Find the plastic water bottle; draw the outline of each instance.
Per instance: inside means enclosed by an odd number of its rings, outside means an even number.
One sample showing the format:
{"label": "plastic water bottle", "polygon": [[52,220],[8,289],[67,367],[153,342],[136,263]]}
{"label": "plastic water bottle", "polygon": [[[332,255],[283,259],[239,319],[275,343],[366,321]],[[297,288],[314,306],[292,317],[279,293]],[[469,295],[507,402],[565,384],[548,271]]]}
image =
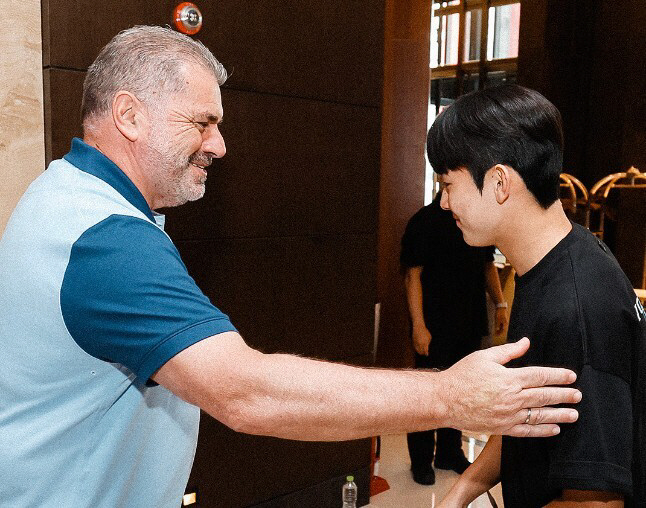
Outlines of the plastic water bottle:
{"label": "plastic water bottle", "polygon": [[346,476],[346,482],[343,486],[342,490],[343,508],[356,508],[357,492],[357,486],[354,482],[354,476]]}

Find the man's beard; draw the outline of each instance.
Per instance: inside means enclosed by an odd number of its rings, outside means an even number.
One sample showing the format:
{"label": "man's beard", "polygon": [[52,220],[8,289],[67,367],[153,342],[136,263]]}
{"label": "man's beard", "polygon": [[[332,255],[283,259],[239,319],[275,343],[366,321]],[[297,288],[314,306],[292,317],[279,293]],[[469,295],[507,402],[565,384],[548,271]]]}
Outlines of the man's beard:
{"label": "man's beard", "polygon": [[212,157],[200,151],[196,152],[189,156],[183,155],[171,149],[172,144],[163,140],[149,147],[144,159],[153,183],[155,193],[162,207],[178,206],[190,201],[194,201],[202,198],[205,192],[206,175],[201,174],[197,175],[193,174],[200,168],[192,168],[191,163],[204,167],[211,165]]}

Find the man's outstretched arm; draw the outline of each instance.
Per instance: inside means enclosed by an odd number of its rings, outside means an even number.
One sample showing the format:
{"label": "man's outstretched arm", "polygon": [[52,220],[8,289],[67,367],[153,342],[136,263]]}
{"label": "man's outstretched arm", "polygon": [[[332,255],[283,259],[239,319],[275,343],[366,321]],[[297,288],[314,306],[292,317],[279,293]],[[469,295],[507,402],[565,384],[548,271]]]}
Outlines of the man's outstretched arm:
{"label": "man's outstretched arm", "polygon": [[[556,422],[573,422],[578,416],[575,409],[544,407],[580,401],[580,392],[574,388],[550,386],[573,383],[576,374],[568,370],[539,367],[508,369],[501,365],[525,353],[530,343],[527,339],[471,354],[444,372],[409,371],[361,368],[281,354],[264,354],[247,346],[240,335],[234,332],[227,332],[201,341],[179,353],[158,370],[153,379],[187,401],[198,406],[223,423],[240,432],[301,440],[342,440],[442,427],[451,427],[519,436],[549,436],[559,432]],[[532,408],[532,424],[524,424],[528,408]]]}

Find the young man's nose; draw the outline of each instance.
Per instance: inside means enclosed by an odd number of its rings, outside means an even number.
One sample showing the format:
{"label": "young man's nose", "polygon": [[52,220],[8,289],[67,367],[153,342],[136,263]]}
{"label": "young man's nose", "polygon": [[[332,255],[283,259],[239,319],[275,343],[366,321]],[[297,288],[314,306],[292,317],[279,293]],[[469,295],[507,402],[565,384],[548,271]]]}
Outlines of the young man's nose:
{"label": "young man's nose", "polygon": [[442,193],[441,197],[440,206],[445,210],[449,210],[450,208],[448,193],[447,193],[445,189]]}

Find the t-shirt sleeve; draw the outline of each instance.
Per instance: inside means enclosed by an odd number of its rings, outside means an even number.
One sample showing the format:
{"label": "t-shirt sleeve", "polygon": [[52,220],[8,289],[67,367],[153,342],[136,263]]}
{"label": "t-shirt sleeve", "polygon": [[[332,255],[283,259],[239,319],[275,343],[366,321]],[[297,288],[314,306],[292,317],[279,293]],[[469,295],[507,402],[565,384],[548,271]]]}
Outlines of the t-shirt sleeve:
{"label": "t-shirt sleeve", "polygon": [[617,492],[629,495],[632,490],[631,462],[632,458],[632,409],[630,388],[624,380],[617,376],[585,365],[578,374],[577,384],[583,395],[582,401],[577,405],[579,420],[576,424],[562,426],[562,431],[550,453],[549,483],[552,488],[560,489],[592,490]]}
{"label": "t-shirt sleeve", "polygon": [[145,220],[127,216],[113,215],[84,232],[72,247],[60,294],[61,310],[65,324],[72,337],[81,348],[94,357],[126,366],[145,382],[167,361],[182,350],[207,337],[235,329],[226,315],[211,304],[189,275],[173,243],[157,226]]}
{"label": "t-shirt sleeve", "polygon": [[430,222],[432,219],[429,214],[429,207],[427,206],[418,211],[415,215],[412,216],[407,225],[401,241],[400,263],[403,268],[407,268],[424,265],[428,258],[432,245],[430,237],[430,231],[432,228]]}
{"label": "t-shirt sleeve", "polygon": [[[575,310],[578,304],[589,310],[591,304],[586,294],[581,297],[586,301],[582,303],[572,295],[554,302],[553,313],[563,313],[551,320],[546,319],[544,357],[547,365],[569,367],[577,372],[576,386],[583,394],[582,401],[576,405],[580,417],[575,424],[561,425],[561,434],[554,439],[550,450],[549,487],[556,489],[592,490],[616,492],[628,495],[632,489],[632,396],[628,379],[621,375],[630,371],[630,353],[620,346],[626,333],[621,316],[608,309],[606,313],[584,311],[585,318]],[[600,333],[604,324],[615,316],[615,334]]]}

